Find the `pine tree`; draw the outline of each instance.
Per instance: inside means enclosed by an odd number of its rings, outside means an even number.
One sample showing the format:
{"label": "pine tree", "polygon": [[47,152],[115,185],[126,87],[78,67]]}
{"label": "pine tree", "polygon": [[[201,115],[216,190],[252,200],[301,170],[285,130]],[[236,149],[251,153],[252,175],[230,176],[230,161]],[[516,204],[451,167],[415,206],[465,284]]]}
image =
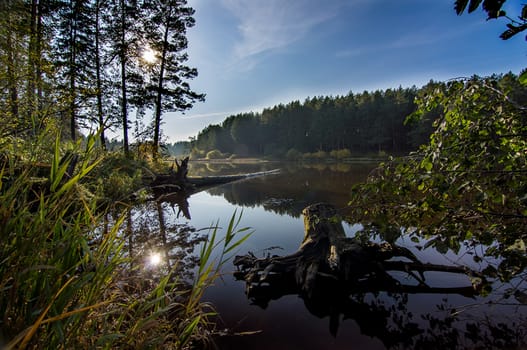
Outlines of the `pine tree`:
{"label": "pine tree", "polygon": [[39,1],[7,0],[0,2],[0,71],[1,91],[0,104],[2,116],[2,134],[21,134],[41,125],[48,113],[46,113],[49,105],[44,108],[44,99],[51,96],[49,76],[52,76],[48,60],[49,54],[49,47],[48,43],[50,36],[49,21],[53,8],[48,1],[43,0]]}
{"label": "pine tree", "polygon": [[103,99],[103,79],[104,71],[102,63],[103,49],[102,18],[102,14],[104,7],[104,0],[95,0],[94,7],[95,22],[94,25],[94,47],[96,90],[95,89],[96,101],[96,110],[97,120],[100,132],[100,140],[102,149],[106,149],[105,133],[104,133],[106,126],[104,114]]}
{"label": "pine tree", "polygon": [[120,107],[120,116],[122,125],[124,154],[129,154],[129,117],[130,99],[133,98],[134,89],[137,90],[142,84],[142,76],[137,71],[137,65],[140,42],[143,36],[142,15],[140,4],[134,0],[109,0],[108,30],[109,50],[110,63],[114,68],[114,80],[118,89],[118,99]]}
{"label": "pine tree", "polygon": [[110,0],[92,0],[91,15],[93,18],[93,59],[94,69],[93,100],[90,105],[91,113],[94,117],[91,122],[96,125],[99,132],[101,147],[105,149],[106,145],[105,131],[120,123],[118,117],[116,117],[119,113],[117,105],[118,98],[117,94],[118,92],[116,84],[112,82],[111,68],[117,53],[113,50],[115,37],[110,34],[115,30],[115,22],[113,8]]}
{"label": "pine tree", "polygon": [[188,80],[197,77],[197,69],[183,65],[189,59],[185,51],[187,47],[186,30],[193,26],[195,22],[193,18],[194,10],[187,6],[186,0],[147,0],[144,5],[147,12],[147,21],[145,25],[147,42],[150,49],[157,53],[157,60],[153,62],[150,71],[150,83],[147,87],[150,101],[154,108],[154,122],[153,149],[156,156],[160,144],[162,113],[166,111],[184,111],[192,107],[194,102],[204,100],[204,95],[191,90]]}
{"label": "pine tree", "polygon": [[91,100],[93,100],[95,88],[93,83],[95,79],[95,71],[94,56],[95,50],[94,41],[95,23],[90,2],[79,0],[64,0],[60,2],[58,31],[56,47],[56,62],[60,75],[60,87],[62,95],[66,102],[65,108],[69,122],[71,139],[75,140],[79,121],[90,108]]}
{"label": "pine tree", "polygon": [[20,64],[22,60],[21,53],[23,47],[21,25],[22,19],[24,15],[21,1],[13,0],[8,0],[0,3],[0,59],[1,65],[0,78],[3,83],[1,88],[2,92],[0,102],[0,106],[2,111],[2,136],[11,129],[9,126],[19,119],[20,71]]}

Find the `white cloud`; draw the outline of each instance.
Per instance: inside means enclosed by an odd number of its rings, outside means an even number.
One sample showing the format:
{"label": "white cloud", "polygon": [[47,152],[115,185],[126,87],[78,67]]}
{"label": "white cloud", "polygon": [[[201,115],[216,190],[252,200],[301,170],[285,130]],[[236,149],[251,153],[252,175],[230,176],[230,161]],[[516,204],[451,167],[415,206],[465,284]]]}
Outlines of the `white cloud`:
{"label": "white cloud", "polygon": [[243,59],[272,50],[282,48],[303,38],[314,28],[318,25],[329,20],[337,15],[340,4],[340,0],[332,0],[323,2],[315,0],[222,0],[223,6],[240,21],[238,27],[241,39],[235,46],[235,53],[238,59]]}

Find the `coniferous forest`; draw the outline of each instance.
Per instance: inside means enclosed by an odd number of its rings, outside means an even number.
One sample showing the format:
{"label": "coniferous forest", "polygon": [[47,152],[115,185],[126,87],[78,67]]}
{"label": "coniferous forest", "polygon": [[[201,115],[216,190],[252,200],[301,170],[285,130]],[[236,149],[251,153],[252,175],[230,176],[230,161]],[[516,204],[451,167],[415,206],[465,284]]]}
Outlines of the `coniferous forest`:
{"label": "coniferous forest", "polygon": [[[131,136],[140,141],[149,140],[156,151],[163,140],[162,126],[163,114],[168,111],[183,111],[192,107],[193,103],[204,99],[204,95],[191,90],[189,81],[197,76],[197,70],[184,64],[188,60],[186,30],[194,25],[194,10],[181,1],[159,1],[95,0],[85,1],[63,0],[35,1],[7,0],[0,3],[0,23],[2,39],[0,49],[2,93],[0,97],[0,107],[4,113],[2,120],[2,136],[21,134],[32,128],[42,129],[54,123],[63,131],[63,137],[76,140],[81,132],[99,131],[100,144],[105,146],[105,130],[120,131],[124,152],[129,152]],[[151,110],[154,117],[150,120],[145,118],[145,110]]]}
{"label": "coniferous forest", "polygon": [[[440,108],[426,112],[421,118],[407,118],[417,110],[416,99],[446,89],[448,82],[431,82],[420,88],[415,87],[380,90],[355,94],[351,92],[344,96],[323,96],[308,98],[302,103],[298,101],[267,108],[257,113],[244,113],[228,117],[221,125],[211,125],[200,132],[192,144],[195,157],[204,157],[209,151],[217,150],[224,154],[234,154],[240,156],[271,157],[297,159],[304,155],[322,158],[334,152],[346,150],[343,154],[347,157],[382,154],[402,155],[418,149],[420,145],[427,143],[434,128],[434,123],[440,115]],[[519,83],[515,74],[509,74],[493,76],[499,89],[514,91],[514,99],[523,104],[527,99],[527,91]]]}
{"label": "coniferous forest", "polygon": [[407,151],[420,142],[416,128],[404,125],[405,117],[415,110],[414,99],[417,93],[417,88],[400,89],[370,92],[333,97],[323,96],[308,98],[302,103],[297,101],[264,109],[261,113],[248,113],[235,115],[228,118],[220,125],[212,125],[201,131],[194,143],[194,147],[207,152],[216,149],[224,153],[233,153],[238,155],[285,157],[288,153],[291,157],[296,153],[311,153],[319,151],[328,152],[334,150],[349,149],[354,155],[372,153],[381,151],[401,153]]}

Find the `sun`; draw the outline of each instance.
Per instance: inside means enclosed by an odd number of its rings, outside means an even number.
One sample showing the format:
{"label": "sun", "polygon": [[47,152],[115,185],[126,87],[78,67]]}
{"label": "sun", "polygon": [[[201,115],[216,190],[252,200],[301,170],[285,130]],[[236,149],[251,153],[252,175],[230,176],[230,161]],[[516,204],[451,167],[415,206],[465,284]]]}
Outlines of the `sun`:
{"label": "sun", "polygon": [[142,60],[149,64],[153,64],[157,62],[158,58],[157,57],[157,52],[151,49],[151,48],[147,48],[142,51]]}

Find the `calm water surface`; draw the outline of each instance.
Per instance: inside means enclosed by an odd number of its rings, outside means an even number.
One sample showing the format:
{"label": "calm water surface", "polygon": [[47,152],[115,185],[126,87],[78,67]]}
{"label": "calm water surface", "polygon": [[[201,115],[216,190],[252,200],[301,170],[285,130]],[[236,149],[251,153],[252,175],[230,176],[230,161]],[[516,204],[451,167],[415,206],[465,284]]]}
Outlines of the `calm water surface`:
{"label": "calm water surface", "polygon": [[[496,285],[497,291],[489,296],[466,297],[458,294],[431,293],[427,294],[389,293],[381,291],[356,294],[316,302],[306,301],[297,295],[285,295],[270,301],[266,308],[251,304],[246,295],[244,282],[235,280],[232,274],[234,267],[230,262],[224,269],[225,277],[207,291],[206,299],[214,303],[221,317],[220,326],[239,332],[262,331],[252,335],[223,337],[217,340],[220,349],[364,349],[408,348],[410,343],[413,348],[469,348],[471,336],[491,347],[498,337],[512,337],[506,331],[510,328],[519,332],[524,325],[525,306],[513,298],[503,299],[509,284]],[[253,228],[254,232],[238,251],[240,255],[250,252],[262,257],[269,252],[279,255],[291,254],[297,250],[303,238],[303,222],[300,213],[305,206],[319,202],[328,202],[345,211],[351,185],[365,179],[376,164],[317,164],[306,166],[272,163],[253,165],[230,165],[194,163],[189,174],[210,175],[231,174],[260,171],[281,168],[280,174],[246,180],[225,185],[192,195],[188,200],[191,219],[186,221],[197,229],[207,227],[219,220],[221,226],[225,227],[235,210],[243,210],[241,225]],[[415,243],[403,238],[397,243],[412,250],[422,262],[451,265],[461,263],[477,268],[463,250],[458,256],[451,253],[443,255],[431,249],[419,250],[414,248]],[[427,274],[427,283],[437,287],[462,287],[471,285],[467,275],[436,273]],[[346,234],[352,236],[362,225],[344,223]],[[330,333],[330,313],[338,321],[338,329],[336,336]],[[395,277],[404,282],[410,280],[405,273],[397,273]],[[450,342],[461,333],[462,344]],[[501,323],[504,327],[492,329],[492,325]],[[491,326],[488,331],[482,329],[484,324]],[[479,330],[474,330],[470,324],[478,325]],[[515,284],[524,282],[516,279]]]}

